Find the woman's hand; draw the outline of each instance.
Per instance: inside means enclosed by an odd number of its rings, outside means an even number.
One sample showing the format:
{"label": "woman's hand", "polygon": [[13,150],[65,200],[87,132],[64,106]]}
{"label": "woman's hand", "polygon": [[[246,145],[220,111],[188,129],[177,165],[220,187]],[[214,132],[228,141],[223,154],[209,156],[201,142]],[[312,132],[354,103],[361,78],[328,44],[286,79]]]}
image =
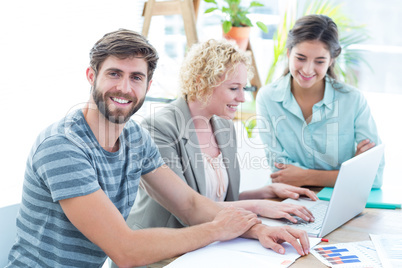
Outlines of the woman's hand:
{"label": "woman's hand", "polygon": [[288,198],[297,199],[301,196],[306,196],[310,198],[310,199],[314,201],[318,200],[318,198],[314,192],[306,188],[303,188],[290,185],[281,183],[272,183],[272,184],[256,189],[245,191],[239,194],[239,200],[256,199],[262,199],[279,198],[284,199]]}
{"label": "woman's hand", "polygon": [[375,145],[375,143],[370,141],[369,139],[366,139],[362,141],[357,145],[357,147],[355,155],[356,156],[374,147]]}
{"label": "woman's hand", "polygon": [[336,181],[339,170],[325,170],[303,169],[294,165],[286,164],[288,165],[275,163],[275,165],[279,170],[271,174],[272,182],[277,183],[282,183],[291,185],[296,186],[302,186],[306,185],[310,186],[333,187]]}
{"label": "woman's hand", "polygon": [[295,186],[301,186],[306,185],[305,179],[306,181],[306,179],[304,175],[305,170],[299,167],[289,164],[287,164],[275,163],[275,167],[279,169],[279,170],[271,174],[271,176],[272,182],[276,183],[280,183],[289,184]]}
{"label": "woman's hand", "polygon": [[273,198],[277,197],[283,199],[289,198],[296,199],[297,199],[302,195],[309,197],[310,199],[314,201],[318,200],[318,198],[314,192],[306,188],[303,188],[290,185],[281,183],[274,183],[267,186],[267,191],[272,195],[266,198]]}
{"label": "woman's hand", "polygon": [[294,223],[298,221],[292,216],[297,216],[308,222],[314,221],[314,217],[312,213],[304,206],[286,203],[274,201],[266,200],[255,200],[256,204],[255,203],[256,208],[255,211],[258,215],[269,218],[285,218]]}

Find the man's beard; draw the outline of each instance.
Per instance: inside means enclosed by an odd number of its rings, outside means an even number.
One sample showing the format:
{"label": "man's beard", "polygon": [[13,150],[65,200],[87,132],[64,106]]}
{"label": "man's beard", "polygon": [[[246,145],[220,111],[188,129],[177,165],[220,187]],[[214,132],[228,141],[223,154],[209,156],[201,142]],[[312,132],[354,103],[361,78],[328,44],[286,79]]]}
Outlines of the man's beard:
{"label": "man's beard", "polygon": [[107,92],[104,97],[101,92],[97,89],[96,80],[92,89],[92,94],[94,101],[102,115],[109,121],[113,123],[120,124],[126,123],[131,117],[131,116],[141,108],[145,100],[145,95],[138,103],[138,100],[134,95],[134,97],[124,94],[120,93],[114,93],[113,96],[116,97],[120,97],[132,101],[132,103],[137,103],[137,104],[133,106],[129,112],[125,114],[123,110],[116,107],[113,112],[109,109],[109,105],[106,105],[106,99],[110,99],[111,95]]}

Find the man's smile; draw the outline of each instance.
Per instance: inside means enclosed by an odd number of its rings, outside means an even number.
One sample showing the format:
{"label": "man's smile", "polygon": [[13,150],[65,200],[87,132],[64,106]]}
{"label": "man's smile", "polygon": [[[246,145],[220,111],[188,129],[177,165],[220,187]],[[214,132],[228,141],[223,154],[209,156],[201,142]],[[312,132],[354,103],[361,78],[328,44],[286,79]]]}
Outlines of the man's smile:
{"label": "man's smile", "polygon": [[111,100],[120,104],[125,104],[133,102],[126,99],[124,99],[113,97],[111,97]]}

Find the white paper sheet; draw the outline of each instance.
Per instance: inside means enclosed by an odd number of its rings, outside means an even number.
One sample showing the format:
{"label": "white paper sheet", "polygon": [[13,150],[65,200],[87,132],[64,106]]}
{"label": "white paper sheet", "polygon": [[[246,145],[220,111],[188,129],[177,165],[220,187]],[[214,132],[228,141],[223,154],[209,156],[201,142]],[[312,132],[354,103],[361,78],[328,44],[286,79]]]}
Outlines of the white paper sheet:
{"label": "white paper sheet", "polygon": [[[257,268],[262,267],[266,268],[268,263],[270,267],[288,267],[300,256],[294,248],[288,243],[283,243],[286,253],[283,255],[277,253],[270,249],[264,248],[257,240],[240,238],[237,238],[232,240],[223,242],[217,242],[203,248],[185,254],[174,261],[165,267],[172,268],[186,268],[190,267],[195,268],[213,268],[215,267],[220,268],[224,267],[239,268],[250,267]],[[310,246],[312,247],[320,242],[320,238],[310,238]]]}
{"label": "white paper sheet", "polygon": [[376,249],[378,255],[384,268],[402,267],[402,234],[388,234],[378,235],[370,234],[371,239]]}

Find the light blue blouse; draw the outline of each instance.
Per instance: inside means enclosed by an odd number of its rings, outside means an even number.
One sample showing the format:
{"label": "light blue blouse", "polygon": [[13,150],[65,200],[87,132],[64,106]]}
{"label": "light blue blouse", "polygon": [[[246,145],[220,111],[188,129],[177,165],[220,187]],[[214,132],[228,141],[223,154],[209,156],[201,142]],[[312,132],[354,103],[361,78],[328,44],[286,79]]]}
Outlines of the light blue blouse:
{"label": "light blue blouse", "polygon": [[[354,156],[357,144],[367,138],[379,145],[381,141],[378,135],[376,125],[371,115],[369,107],[362,93],[353,87],[335,82],[331,78],[326,77],[325,91],[323,99],[314,105],[311,122],[307,124],[299,106],[291,91],[291,75],[289,74],[270,85],[260,88],[257,97],[257,126],[262,142],[266,145],[265,149],[268,162],[274,172],[275,171],[274,162],[292,164],[305,169],[328,170],[338,170],[342,162],[346,161]],[[384,159],[383,157],[372,188],[380,188],[382,184],[382,175],[384,167]]]}

